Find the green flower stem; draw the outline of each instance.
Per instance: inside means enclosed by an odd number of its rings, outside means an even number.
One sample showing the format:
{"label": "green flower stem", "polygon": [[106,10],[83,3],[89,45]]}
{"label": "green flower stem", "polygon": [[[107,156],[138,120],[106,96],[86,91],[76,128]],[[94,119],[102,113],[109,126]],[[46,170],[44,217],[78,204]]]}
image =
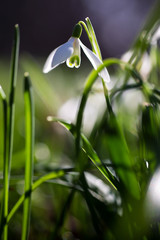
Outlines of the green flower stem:
{"label": "green flower stem", "polygon": [[[32,88],[29,77],[28,73],[25,73],[24,78],[24,89],[25,109],[25,115],[26,135],[26,151],[25,170],[25,192],[27,192],[31,189],[33,176],[33,165],[34,145],[34,108],[33,97]],[[31,195],[27,196],[26,197],[24,203],[23,216],[22,235],[22,240],[28,239],[30,223],[31,202]]]}
{"label": "green flower stem", "polygon": [[89,92],[90,92],[92,87],[98,76],[98,73],[105,67],[107,67],[114,64],[123,65],[125,71],[129,71],[129,72],[133,77],[136,81],[138,78],[138,81],[142,83],[142,80],[140,76],[132,67],[132,66],[118,59],[111,58],[111,59],[104,60],[103,64],[100,65],[97,70],[92,70],[86,81],[83,92],[79,109],[77,117],[76,126],[76,132],[77,130],[76,139],[76,156],[80,155],[79,154],[80,146],[80,134],[82,122],[83,115],[85,106],[88,98]]}

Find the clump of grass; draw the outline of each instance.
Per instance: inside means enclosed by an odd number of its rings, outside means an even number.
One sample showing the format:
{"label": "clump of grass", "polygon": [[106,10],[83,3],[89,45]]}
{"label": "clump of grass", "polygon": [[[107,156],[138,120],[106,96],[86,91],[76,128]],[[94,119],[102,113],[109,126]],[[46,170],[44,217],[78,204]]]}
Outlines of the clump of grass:
{"label": "clump of grass", "polygon": [[[159,107],[160,101],[159,78],[160,60],[159,39],[155,34],[159,25],[159,2],[147,22],[130,51],[130,57],[128,61],[114,58],[104,60],[96,70],[92,70],[86,80],[82,91],[75,121],[71,122],[66,119],[49,116],[46,122],[42,124],[43,136],[36,136],[36,122],[42,111],[43,106],[48,116],[51,112],[52,105],[43,92],[43,88],[50,93],[51,89],[44,81],[44,76],[37,82],[36,76],[42,76],[30,57],[22,62],[22,67],[26,66],[33,77],[33,87],[28,73],[24,74],[23,82],[24,88],[23,95],[25,104],[19,103],[25,108],[24,117],[25,134],[23,138],[25,149],[23,156],[24,167],[15,167],[16,179],[12,174],[12,158],[14,158],[14,146],[19,143],[15,141],[14,129],[15,125],[15,94],[18,89],[17,84],[18,61],[19,55],[19,28],[16,24],[11,67],[11,73],[9,101],[1,85],[0,90],[0,97],[2,104],[2,119],[1,123],[3,146],[3,167],[2,171],[3,175],[2,183],[3,191],[1,195],[0,238],[6,240],[11,238],[32,239],[107,239],[111,240],[126,239],[159,239],[160,235],[159,226],[160,221],[159,194],[159,177],[160,111]],[[111,79],[115,79],[114,86],[110,89],[102,78],[100,94],[104,97],[105,106],[102,114],[94,124],[90,132],[86,133],[83,129],[85,112],[88,107],[89,98],[94,95],[94,88],[100,72],[106,67],[111,71],[109,67],[113,65],[116,66],[111,75]],[[81,20],[78,24],[84,27],[92,47],[93,52],[102,60],[100,48],[90,19],[86,17],[86,23]],[[47,147],[49,159],[39,162],[36,156],[36,144],[42,141]],[[141,69],[144,63],[146,56],[150,64],[146,75]],[[40,97],[39,102],[35,105],[33,89],[38,92]],[[61,133],[66,134],[61,139],[56,122],[68,131],[60,129]],[[17,186],[21,186],[23,190],[20,194]],[[92,116],[86,120],[89,125]],[[53,166],[53,159],[58,164]],[[38,114],[34,109],[40,108]],[[54,122],[52,130],[50,122]],[[52,145],[52,139],[57,148]],[[45,154],[41,150],[42,158]],[[11,227],[14,220],[15,227]],[[59,99],[56,95],[54,99]],[[46,106],[42,104],[41,99]]]}

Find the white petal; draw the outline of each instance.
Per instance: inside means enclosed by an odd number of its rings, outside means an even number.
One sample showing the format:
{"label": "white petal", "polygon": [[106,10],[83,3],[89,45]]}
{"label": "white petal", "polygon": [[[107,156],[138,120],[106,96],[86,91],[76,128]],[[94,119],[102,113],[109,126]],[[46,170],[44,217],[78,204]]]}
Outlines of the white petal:
{"label": "white petal", "polygon": [[[89,49],[79,40],[80,44],[80,45],[82,48],[84,52],[92,64],[95,69],[97,70],[98,66],[102,64],[102,61]],[[110,82],[110,77],[108,72],[106,68],[103,68],[101,72],[99,74],[100,78],[101,76],[105,82]]]}
{"label": "white petal", "polygon": [[64,62],[72,55],[74,50],[73,47],[73,41],[74,43],[73,39],[70,38],[67,42],[63,44],[50,53],[50,54],[47,59],[44,66],[43,71],[45,73],[47,73],[56,67],[60,64]]}

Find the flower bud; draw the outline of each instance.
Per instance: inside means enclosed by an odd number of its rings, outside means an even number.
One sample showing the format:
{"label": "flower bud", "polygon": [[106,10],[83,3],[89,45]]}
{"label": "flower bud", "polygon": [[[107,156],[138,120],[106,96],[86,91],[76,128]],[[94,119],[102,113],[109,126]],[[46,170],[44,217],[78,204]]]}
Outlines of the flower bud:
{"label": "flower bud", "polygon": [[82,28],[80,24],[78,24],[80,23],[76,24],[74,28],[72,33],[72,37],[79,38],[80,38],[82,32]]}

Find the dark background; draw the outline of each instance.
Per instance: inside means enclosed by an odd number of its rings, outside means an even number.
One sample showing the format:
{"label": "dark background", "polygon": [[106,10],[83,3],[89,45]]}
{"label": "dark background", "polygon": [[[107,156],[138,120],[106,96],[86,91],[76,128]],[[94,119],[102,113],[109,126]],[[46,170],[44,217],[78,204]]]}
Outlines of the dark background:
{"label": "dark background", "polygon": [[[107,57],[114,56],[119,57],[122,53],[126,51],[135,39],[155,1],[156,0],[77,0],[21,0],[7,1],[8,0],[1,2],[0,13],[0,48],[1,56],[10,54],[11,47],[13,36],[13,27],[17,22],[20,26],[21,38],[21,52],[28,52],[36,56],[47,56],[54,48],[68,40],[74,26],[79,20],[83,20],[88,16],[91,20],[94,26],[100,46],[103,51],[103,57]],[[83,31],[82,39],[87,44],[85,35]]]}

